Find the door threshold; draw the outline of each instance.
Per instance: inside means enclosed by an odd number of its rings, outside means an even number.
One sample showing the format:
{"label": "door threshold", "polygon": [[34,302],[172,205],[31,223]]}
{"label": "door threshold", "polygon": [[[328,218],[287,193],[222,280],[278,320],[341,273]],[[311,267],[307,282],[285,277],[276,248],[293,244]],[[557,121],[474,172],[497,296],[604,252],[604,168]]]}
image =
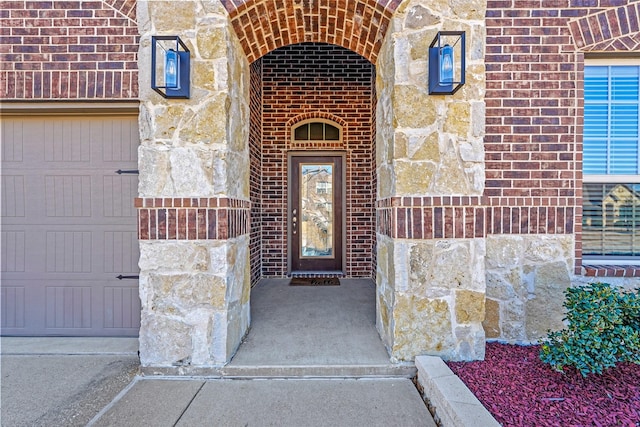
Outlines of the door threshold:
{"label": "door threshold", "polygon": [[345,272],[338,270],[334,271],[296,271],[289,273],[289,277],[317,278],[334,277],[346,277]]}

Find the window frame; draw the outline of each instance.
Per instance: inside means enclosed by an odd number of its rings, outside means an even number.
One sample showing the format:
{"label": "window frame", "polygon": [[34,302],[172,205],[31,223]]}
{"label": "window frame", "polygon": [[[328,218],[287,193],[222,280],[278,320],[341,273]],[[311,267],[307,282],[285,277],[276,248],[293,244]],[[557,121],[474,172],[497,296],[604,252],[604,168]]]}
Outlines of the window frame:
{"label": "window frame", "polygon": [[[604,184],[640,184],[640,170],[635,174],[588,174],[584,172],[584,156],[583,154],[582,175],[582,181],[587,184],[591,183]],[[636,255],[585,255],[583,251],[582,258],[583,264],[598,265],[627,265],[631,266],[640,265],[640,257]],[[608,67],[625,66],[635,66],[640,67],[640,58],[598,57],[600,58],[585,58],[584,66],[604,66]],[[639,107],[638,132],[640,135],[640,109]],[[586,94],[583,94],[583,99],[586,107]],[[583,152],[584,154],[585,143],[583,138]],[[638,148],[640,151],[640,139],[639,137]],[[584,208],[584,198],[581,206]],[[584,228],[582,234],[584,241]]]}
{"label": "window frame", "polygon": [[[311,118],[303,120],[292,125],[290,129],[290,139],[293,144],[310,143],[328,142],[335,143],[342,143],[343,139],[343,127],[339,124],[334,121],[326,119],[320,118]],[[324,127],[324,125],[330,125],[338,130],[338,139],[296,139],[295,136],[296,130],[300,127],[313,124],[314,123],[322,123]],[[323,134],[326,135],[326,131],[323,127]]]}

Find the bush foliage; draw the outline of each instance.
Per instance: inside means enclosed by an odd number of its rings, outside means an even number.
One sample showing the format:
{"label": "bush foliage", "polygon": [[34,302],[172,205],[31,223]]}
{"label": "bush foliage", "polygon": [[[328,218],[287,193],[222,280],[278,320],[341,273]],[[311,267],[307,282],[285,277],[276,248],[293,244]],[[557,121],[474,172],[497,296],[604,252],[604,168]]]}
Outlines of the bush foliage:
{"label": "bush foliage", "polygon": [[541,347],[540,356],[542,361],[549,364],[556,370],[562,372],[565,366],[575,367],[584,377],[588,374],[602,374],[603,370],[614,366],[619,362],[628,362],[640,364],[640,289],[628,291],[603,283],[594,283],[586,286],[567,289],[565,293],[566,299],[563,305],[568,311],[565,319],[568,323],[568,328],[550,333]]}

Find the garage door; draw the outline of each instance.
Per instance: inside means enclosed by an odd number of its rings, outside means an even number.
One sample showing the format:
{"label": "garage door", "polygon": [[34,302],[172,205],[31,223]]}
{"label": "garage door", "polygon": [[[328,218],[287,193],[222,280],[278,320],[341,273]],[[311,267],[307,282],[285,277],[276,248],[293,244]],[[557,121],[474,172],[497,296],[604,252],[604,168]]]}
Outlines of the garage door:
{"label": "garage door", "polygon": [[90,116],[84,115],[30,116],[2,117],[1,244],[1,326],[3,335],[34,336],[137,336],[140,322],[140,303],[138,293],[138,250],[136,216],[133,201],[137,191],[137,148],[139,139],[136,117],[128,115]]}

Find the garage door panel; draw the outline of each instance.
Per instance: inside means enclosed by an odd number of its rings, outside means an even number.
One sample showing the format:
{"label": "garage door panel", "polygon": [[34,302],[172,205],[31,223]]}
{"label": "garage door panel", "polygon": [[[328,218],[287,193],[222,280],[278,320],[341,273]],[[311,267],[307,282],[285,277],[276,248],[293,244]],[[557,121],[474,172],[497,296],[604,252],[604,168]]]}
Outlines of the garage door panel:
{"label": "garage door panel", "polygon": [[112,273],[116,275],[123,274],[127,275],[138,274],[139,270],[137,261],[139,258],[139,248],[137,236],[137,232],[127,231],[105,231],[103,240],[104,244],[103,257],[104,264],[103,271],[106,273]]}
{"label": "garage door panel", "polygon": [[137,287],[113,286],[106,286],[104,289],[103,303],[104,321],[103,328],[115,330],[120,329],[133,329],[138,330],[140,326],[140,315],[141,305]]}
{"label": "garage door panel", "polygon": [[137,175],[117,175],[116,169],[137,169],[137,118],[131,117],[43,117],[3,118],[2,133],[2,251],[0,255],[2,274],[2,334],[14,335],[137,336],[140,320],[140,305],[137,280],[117,280],[118,275],[137,277],[139,253],[137,234],[137,214],[132,201],[137,195]]}
{"label": "garage door panel", "polygon": [[46,321],[45,325],[46,329],[92,329],[92,324],[91,313],[93,312],[91,304],[92,300],[92,287],[88,286],[73,286],[67,283],[57,286],[47,286],[45,290],[46,300]]}
{"label": "garage door panel", "polygon": [[18,217],[23,218],[25,215],[25,180],[23,175],[7,175],[2,177],[2,182],[0,187],[2,194],[2,200],[1,213],[2,217]]}
{"label": "garage door panel", "polygon": [[[45,121],[44,131],[46,136],[44,147],[44,158],[45,162],[50,163],[54,162],[84,164],[89,165],[91,157],[91,148],[90,139],[92,126],[100,126],[98,121],[95,125],[92,121],[79,120],[72,118],[50,118]],[[31,140],[36,144],[39,142]]]}
{"label": "garage door panel", "polygon": [[25,273],[26,243],[26,232],[22,230],[13,231],[3,230],[0,235],[1,237],[1,245],[0,264],[2,273],[14,272],[21,273]]}
{"label": "garage door panel", "polygon": [[132,202],[137,195],[137,176],[125,175],[111,175],[102,175],[103,195],[103,206],[102,213],[104,217],[115,217],[136,218],[137,214]]}
{"label": "garage door panel", "polygon": [[91,179],[91,175],[66,175],[60,176],[48,175],[44,177],[46,197],[46,217],[91,217],[91,198],[92,192]]}
{"label": "garage door panel", "polygon": [[7,328],[11,328],[17,330],[23,330],[26,325],[26,318],[25,311],[26,307],[25,300],[25,286],[7,286],[3,285],[0,289],[1,305],[1,313],[2,325]]}

